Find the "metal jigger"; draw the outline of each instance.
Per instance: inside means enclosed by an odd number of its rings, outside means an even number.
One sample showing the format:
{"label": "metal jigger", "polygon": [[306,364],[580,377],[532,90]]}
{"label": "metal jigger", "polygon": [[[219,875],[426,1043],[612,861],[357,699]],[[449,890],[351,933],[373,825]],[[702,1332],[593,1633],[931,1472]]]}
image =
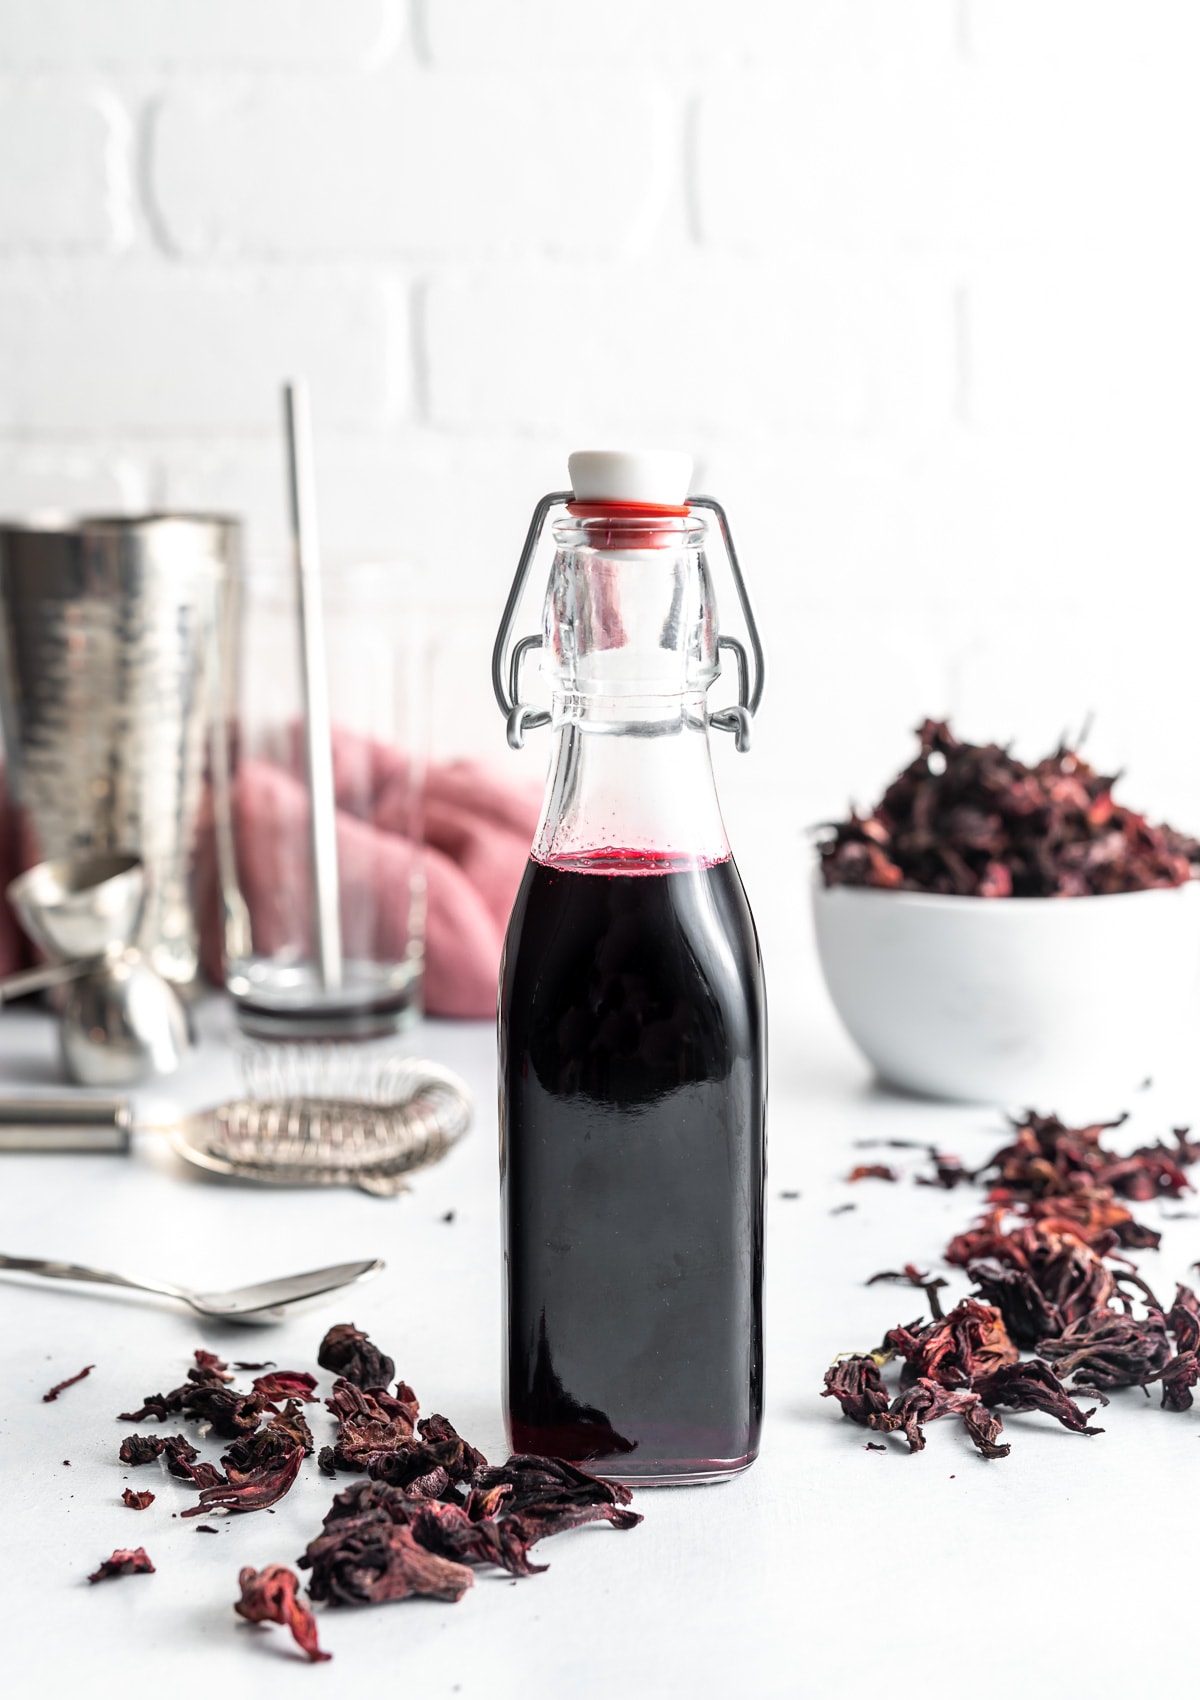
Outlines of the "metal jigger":
{"label": "metal jigger", "polygon": [[139,857],[103,854],[48,861],[27,871],[9,884],[7,895],[29,937],[53,959],[45,966],[0,982],[0,1003],[58,984],[67,985],[60,1023],[61,1050],[68,1078],[81,1085],[121,1086],[174,1072],[190,1045],[188,1017],[176,990],[149,964],[134,944],[145,904],[145,870]]}

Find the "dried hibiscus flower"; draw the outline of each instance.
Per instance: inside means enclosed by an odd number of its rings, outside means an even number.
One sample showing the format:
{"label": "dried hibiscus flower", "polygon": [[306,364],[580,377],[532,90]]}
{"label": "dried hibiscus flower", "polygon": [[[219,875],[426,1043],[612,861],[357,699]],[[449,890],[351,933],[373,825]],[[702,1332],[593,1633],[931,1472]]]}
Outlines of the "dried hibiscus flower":
{"label": "dried hibiscus flower", "polygon": [[154,1461],[163,1452],[166,1442],[162,1437],[133,1434],[125,1438],[120,1445],[118,1456],[121,1463],[134,1467],[144,1465]]}
{"label": "dried hibiscus flower", "polygon": [[296,1643],[311,1662],[328,1661],[332,1656],[319,1648],[316,1622],[312,1613],[296,1596],[300,1581],[293,1571],[283,1565],[269,1565],[260,1572],[250,1567],[243,1568],[239,1575],[241,1598],[233,1605],[236,1612],[251,1623],[273,1622],[289,1629]]}
{"label": "dried hibiscus flower", "polygon": [[1190,1409],[1193,1403],[1192,1389],[1200,1377],[1200,1358],[1194,1350],[1177,1354],[1154,1376],[1147,1379],[1162,1381],[1162,1407],[1179,1413]]}
{"label": "dried hibiscus flower", "polygon": [[872,1417],[868,1426],[883,1432],[904,1431],[911,1452],[922,1450],[925,1444],[924,1427],[927,1422],[951,1415],[962,1415],[968,1434],[982,1455],[987,1458],[1002,1458],[1010,1452],[1008,1443],[996,1444],[1003,1425],[986,1407],[980,1395],[967,1388],[950,1389],[930,1379],[920,1379],[897,1397],[886,1412]]}
{"label": "dried hibiscus flower", "polygon": [[1003,1231],[998,1211],[986,1226],[952,1242],[946,1253],[949,1262],[965,1261],[968,1272],[985,1299],[1001,1311],[1010,1335],[1019,1346],[1033,1346],[1042,1338],[1055,1336],[1079,1319],[1107,1306],[1117,1293],[1114,1275],[1100,1255],[1068,1229],[1056,1230],[1043,1223],[1026,1223],[1010,1232]]}
{"label": "dried hibiscus flower", "polygon": [[[589,1511],[595,1514],[579,1521],[607,1520],[619,1528],[631,1528],[642,1520],[640,1515],[627,1510],[633,1494],[624,1484],[590,1474],[569,1461],[537,1455],[514,1454],[503,1465],[486,1465],[474,1471],[467,1507],[469,1514],[492,1514],[501,1503],[505,1514],[535,1512],[548,1518],[556,1512],[566,1519],[571,1513]],[[573,1522],[563,1521],[562,1527],[574,1526]]]}
{"label": "dried hibiscus flower", "polygon": [[428,1445],[458,1444],[464,1457],[481,1460],[470,1467],[466,1500],[439,1501],[377,1479],[357,1483],[337,1495],[325,1519],[325,1533],[311,1544],[301,1564],[313,1569],[312,1596],[338,1603],[369,1603],[423,1592],[456,1599],[469,1583],[469,1565],[495,1564],[514,1576],[530,1575],[540,1568],[529,1561],[529,1548],[544,1537],[596,1520],[627,1530],[642,1520],[628,1508],[630,1490],[555,1459],[516,1454],[503,1465],[492,1466],[457,1436],[445,1418],[428,1418]]}
{"label": "dried hibiscus flower", "polygon": [[1024,1412],[1037,1411],[1053,1416],[1067,1429],[1086,1435],[1102,1433],[1101,1429],[1089,1427],[1088,1420],[1095,1411],[1081,1411],[1068,1394],[1055,1374],[1045,1363],[1035,1359],[1002,1366],[976,1382],[975,1389],[988,1407],[1001,1406]]}
{"label": "dried hibiscus flower", "polygon": [[220,1392],[234,1401],[244,1396],[227,1393],[227,1384],[231,1379],[226,1366],[216,1355],[200,1349],[195,1354],[195,1366],[188,1371],[187,1380],[178,1387],[167,1392],[147,1395],[140,1409],[120,1414],[120,1420],[139,1422],[152,1418],[164,1422],[186,1411],[190,1414],[208,1417],[206,1402]]}
{"label": "dried hibiscus flower", "polygon": [[837,1399],[844,1414],[855,1422],[866,1424],[871,1416],[886,1411],[890,1402],[890,1397],[884,1385],[877,1360],[872,1355],[853,1355],[841,1359],[826,1370],[823,1397],[833,1397]]}
{"label": "dried hibiscus flower", "polygon": [[456,1602],[474,1582],[469,1567],[445,1559],[418,1545],[408,1525],[396,1523],[383,1511],[377,1510],[340,1520],[310,1543],[299,1564],[313,1572],[308,1590],[314,1599],[337,1605],[375,1604],[419,1595]]}
{"label": "dried hibiscus flower", "polygon": [[1178,1350],[1183,1352],[1200,1350],[1200,1303],[1192,1289],[1181,1284],[1177,1286],[1176,1298],[1167,1316],[1167,1326],[1175,1337]]}
{"label": "dried hibiscus flower", "polygon": [[190,1480],[197,1488],[209,1488],[220,1484],[224,1479],[214,1465],[206,1461],[197,1462],[199,1455],[198,1450],[183,1434],[167,1438],[162,1444],[168,1471],[179,1479]]}
{"label": "dried hibiscus flower", "polygon": [[282,1411],[272,1416],[266,1428],[287,1434],[294,1443],[301,1446],[306,1456],[311,1455],[314,1449],[313,1436],[307,1420],[302,1410],[294,1399],[288,1399]]}
{"label": "dried hibiscus flower", "polygon": [[[1104,1145],[1105,1136],[1127,1118],[1075,1127],[1031,1110],[1012,1122],[1012,1135],[972,1177],[985,1181],[989,1208],[975,1225],[951,1239],[946,1261],[966,1268],[977,1293],[942,1317],[935,1280],[912,1265],[870,1279],[904,1281],[928,1293],[933,1321],[892,1328],[878,1353],[845,1360],[826,1372],[825,1396],[836,1396],[853,1421],[882,1430],[903,1430],[913,1451],[922,1448],[924,1423],[938,1416],[958,1413],[984,1456],[1004,1456],[993,1406],[1050,1414],[1075,1433],[1099,1433],[1062,1385],[1066,1379],[1106,1403],[1103,1390],[1161,1382],[1164,1408],[1189,1410],[1200,1375],[1200,1299],[1183,1285],[1165,1316],[1151,1288],[1117,1249],[1157,1245],[1160,1235],[1137,1221],[1121,1201],[1175,1197],[1190,1184],[1185,1171],[1200,1155],[1186,1128],[1173,1129],[1174,1144],[1146,1144],[1125,1157]],[[895,1355],[904,1360],[898,1397],[890,1402],[880,1369]],[[936,1386],[973,1397],[946,1402],[929,1391]],[[1035,1348],[1041,1357],[1022,1362],[1017,1348]],[[1143,1317],[1133,1315],[1135,1289],[1147,1308]]]}
{"label": "dried hibiscus flower", "polygon": [[146,1573],[153,1573],[155,1568],[144,1549],[140,1547],[135,1549],[118,1549],[107,1559],[102,1562],[96,1571],[89,1575],[88,1581],[92,1583],[131,1574]]}
{"label": "dried hibiscus flower", "polygon": [[1141,1320],[1114,1310],[1099,1310],[1075,1321],[1058,1336],[1038,1343],[1038,1354],[1052,1361],[1061,1380],[1072,1377],[1098,1389],[1113,1389],[1144,1384],[1157,1377],[1171,1357],[1171,1347],[1162,1313],[1152,1312]]}
{"label": "dried hibiscus flower", "polygon": [[915,1329],[900,1327],[888,1331],[883,1346],[906,1360],[901,1377],[902,1389],[926,1378],[948,1388],[972,1386],[978,1376],[1017,1359],[1018,1352],[1009,1336],[999,1310],[970,1298],[962,1300],[946,1317]]}
{"label": "dried hibiscus flower", "polygon": [[186,1518],[203,1515],[219,1507],[243,1513],[267,1509],[285,1496],[297,1478],[306,1450],[303,1440],[273,1421],[254,1434],[237,1438],[220,1459],[226,1476],[202,1488],[198,1504],[181,1513]]}
{"label": "dried hibiscus flower", "polygon": [[868,1355],[843,1360],[826,1371],[824,1396],[837,1397],[845,1415],[861,1425],[886,1433],[903,1430],[912,1452],[924,1449],[924,1424],[947,1415],[962,1415],[971,1438],[984,1457],[994,1458],[1006,1456],[1010,1447],[996,1444],[1003,1425],[984,1406],[978,1395],[966,1388],[950,1389],[930,1379],[920,1379],[891,1402],[875,1359]]}
{"label": "dried hibiscus flower", "polygon": [[974,745],[957,740],[946,722],[927,720],[919,729],[920,753],[889,787],[872,813],[829,825],[819,850],[824,883],[925,891],[1000,900],[1009,897],[1072,897],[1182,885],[1200,860],[1199,844],[1166,826],[1156,826],[1112,800],[1113,779],[1099,774],[1073,750],[1062,747],[1032,767],[997,745]]}
{"label": "dried hibiscus flower", "polygon": [[486,1458],[462,1439],[444,1416],[435,1415],[419,1423],[420,1439],[412,1438],[393,1450],[373,1454],[367,1467],[372,1478],[403,1489],[413,1498],[442,1498],[452,1484],[469,1480],[475,1471],[487,1466]]}
{"label": "dried hibiscus flower", "polygon": [[[381,1386],[367,1390],[344,1378],[339,1378],[325,1403],[337,1419],[338,1433],[329,1460],[332,1468],[364,1472],[376,1454],[395,1451],[412,1438],[419,1409],[415,1394],[405,1383],[398,1383],[395,1396]],[[326,1467],[323,1448],[321,1467]]]}
{"label": "dried hibiscus flower", "polygon": [[128,1507],[139,1511],[148,1508],[154,1501],[156,1497],[153,1492],[145,1491],[139,1492],[126,1488],[122,1494],[123,1503]]}
{"label": "dried hibiscus flower", "polygon": [[231,1388],[206,1386],[197,1389],[186,1402],[185,1410],[191,1415],[210,1424],[217,1435],[226,1439],[233,1439],[252,1433],[259,1427],[263,1415],[269,1408],[269,1401],[260,1394],[240,1394]]}
{"label": "dried hibiscus flower", "polygon": [[318,1351],[317,1359],[319,1366],[363,1389],[385,1388],[395,1377],[395,1365],[392,1359],[378,1349],[366,1335],[349,1323],[332,1326],[325,1336]]}

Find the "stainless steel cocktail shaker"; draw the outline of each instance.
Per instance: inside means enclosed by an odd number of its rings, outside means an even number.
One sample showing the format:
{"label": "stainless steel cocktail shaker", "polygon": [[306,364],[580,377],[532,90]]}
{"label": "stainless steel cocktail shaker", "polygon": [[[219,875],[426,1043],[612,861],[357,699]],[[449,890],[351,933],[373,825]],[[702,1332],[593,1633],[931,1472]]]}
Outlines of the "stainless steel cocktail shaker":
{"label": "stainless steel cocktail shaker", "polygon": [[134,852],[147,867],[146,907],[137,942],[161,974],[178,984],[188,984],[197,972],[197,943],[189,874],[202,798],[207,737],[240,562],[240,528],[234,519],[154,513],[138,517],[90,519],[59,527],[0,525],[0,706],[11,795],[18,809],[24,862],[108,851]]}

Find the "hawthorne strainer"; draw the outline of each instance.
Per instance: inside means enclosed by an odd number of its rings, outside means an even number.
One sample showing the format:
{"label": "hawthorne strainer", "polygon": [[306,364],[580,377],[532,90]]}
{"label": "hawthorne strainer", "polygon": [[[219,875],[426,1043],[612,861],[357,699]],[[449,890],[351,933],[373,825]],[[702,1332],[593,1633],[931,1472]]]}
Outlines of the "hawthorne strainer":
{"label": "hawthorne strainer", "polygon": [[[407,1175],[440,1159],[467,1132],[472,1103],[465,1083],[451,1071],[425,1061],[391,1057],[384,1066],[366,1064],[356,1056],[344,1066],[323,1047],[266,1047],[242,1057],[248,1084],[266,1088],[179,1121],[169,1129],[175,1150],[188,1162],[208,1172],[266,1184],[286,1186],[353,1186],[380,1198],[407,1191]],[[360,1091],[303,1090],[305,1081],[330,1088],[340,1075],[359,1078]]]}

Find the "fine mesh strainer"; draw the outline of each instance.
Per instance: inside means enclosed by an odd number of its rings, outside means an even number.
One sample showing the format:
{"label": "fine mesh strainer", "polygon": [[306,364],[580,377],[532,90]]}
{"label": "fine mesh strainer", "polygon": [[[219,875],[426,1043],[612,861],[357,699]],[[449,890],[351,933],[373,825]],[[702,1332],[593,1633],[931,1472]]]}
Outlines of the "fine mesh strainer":
{"label": "fine mesh strainer", "polygon": [[406,1175],[441,1158],[468,1128],[471,1110],[469,1090],[458,1076],[436,1064],[404,1057],[370,1055],[372,1047],[245,1045],[241,1048],[248,1095],[182,1120],[170,1129],[174,1148],[187,1161],[210,1172],[268,1184],[292,1186],[350,1185],[376,1196],[392,1196],[407,1189]]}

